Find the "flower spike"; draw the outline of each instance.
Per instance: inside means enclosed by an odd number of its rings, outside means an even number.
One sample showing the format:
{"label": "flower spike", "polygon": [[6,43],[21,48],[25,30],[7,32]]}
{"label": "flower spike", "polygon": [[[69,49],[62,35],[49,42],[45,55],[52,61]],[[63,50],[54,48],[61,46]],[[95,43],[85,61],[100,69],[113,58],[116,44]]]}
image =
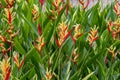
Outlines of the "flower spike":
{"label": "flower spike", "polygon": [[88,40],[90,42],[90,46],[92,46],[93,42],[97,40],[98,38],[98,31],[96,27],[93,28],[92,27],[89,33],[89,37]]}
{"label": "flower spike", "polygon": [[10,62],[10,58],[7,58],[3,59],[0,63],[0,67],[3,77],[3,79],[1,80],[9,80],[11,74],[10,65],[9,60]]}
{"label": "flower spike", "polygon": [[24,63],[25,59],[25,56],[24,59],[22,59],[19,63],[19,57],[18,53],[14,56],[13,57],[14,61],[16,64],[18,68],[19,71],[20,69]]}

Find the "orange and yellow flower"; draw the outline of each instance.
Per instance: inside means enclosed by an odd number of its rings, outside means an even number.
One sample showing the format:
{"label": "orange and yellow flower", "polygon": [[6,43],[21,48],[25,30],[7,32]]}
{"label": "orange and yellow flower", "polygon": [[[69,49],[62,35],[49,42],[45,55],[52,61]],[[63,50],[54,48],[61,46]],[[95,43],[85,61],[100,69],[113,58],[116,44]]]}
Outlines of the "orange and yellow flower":
{"label": "orange and yellow flower", "polygon": [[116,55],[117,57],[118,52],[114,50],[116,50],[116,47],[110,46],[111,47],[107,49],[112,56],[113,59],[115,59]]}
{"label": "orange and yellow flower", "polygon": [[58,34],[59,38],[58,40],[57,38],[55,39],[58,46],[60,47],[69,36],[72,30],[68,31],[67,32],[68,28],[67,26],[63,21],[58,28],[59,32]]}
{"label": "orange and yellow flower", "polygon": [[76,64],[77,60],[78,59],[80,55],[78,54],[77,53],[78,48],[74,49],[74,50],[72,54],[73,58],[67,55],[67,56],[69,59],[70,60],[75,64]]}
{"label": "orange and yellow flower", "polygon": [[36,20],[37,20],[40,15],[39,14],[39,10],[38,6],[34,4],[33,6],[32,13],[34,22]]}
{"label": "orange and yellow flower", "polygon": [[90,44],[91,47],[93,43],[93,42],[97,40],[98,38],[98,30],[95,26],[94,28],[90,28],[92,29],[90,30],[88,40]]}
{"label": "orange and yellow flower", "polygon": [[120,4],[118,0],[116,0],[116,3],[114,7],[114,10],[117,16],[119,16],[120,15],[120,11],[119,8]]}
{"label": "orange and yellow flower", "polygon": [[0,69],[2,73],[2,76],[3,80],[9,80],[11,72],[10,67],[10,62],[9,64],[10,59],[11,58],[7,59],[3,59],[0,63]]}
{"label": "orange and yellow flower", "polygon": [[25,56],[19,63],[19,57],[18,53],[14,56],[13,57],[14,61],[16,64],[18,68],[19,71],[20,69],[24,63],[25,59]]}
{"label": "orange and yellow flower", "polygon": [[42,34],[42,30],[40,24],[38,24],[38,32],[39,36],[36,41],[37,42],[33,42],[33,44],[38,51],[39,52],[41,52],[42,49],[45,45],[44,38]]}
{"label": "orange and yellow flower", "polygon": [[8,24],[11,26],[14,19],[14,15],[16,14],[12,13],[12,8],[5,8],[4,11],[5,9],[5,14],[7,18]]}
{"label": "orange and yellow flower", "polygon": [[119,34],[120,36],[120,22],[118,18],[117,20],[113,22],[111,20],[108,24],[108,31],[112,33],[112,36],[114,40],[119,39],[120,39]]}
{"label": "orange and yellow flower", "polygon": [[87,0],[87,3],[85,5],[85,0],[78,0],[81,5],[82,5],[83,9],[86,9],[90,3],[90,0]]}
{"label": "orange and yellow flower", "polygon": [[5,0],[5,4],[6,3],[8,8],[11,8],[15,2],[14,0]]}
{"label": "orange and yellow flower", "polygon": [[37,42],[36,44],[34,41],[34,44],[35,48],[39,51],[37,52],[41,52],[42,48],[46,45],[45,44],[43,36],[41,36],[36,40]]}
{"label": "orange and yellow flower", "polygon": [[74,42],[75,44],[76,42],[76,41],[79,37],[83,35],[83,31],[82,33],[80,25],[77,25],[74,30],[74,36],[70,35],[72,39]]}
{"label": "orange and yellow flower", "polygon": [[48,69],[45,75],[46,80],[51,80],[53,76],[54,75],[50,72],[52,71],[48,71]]}

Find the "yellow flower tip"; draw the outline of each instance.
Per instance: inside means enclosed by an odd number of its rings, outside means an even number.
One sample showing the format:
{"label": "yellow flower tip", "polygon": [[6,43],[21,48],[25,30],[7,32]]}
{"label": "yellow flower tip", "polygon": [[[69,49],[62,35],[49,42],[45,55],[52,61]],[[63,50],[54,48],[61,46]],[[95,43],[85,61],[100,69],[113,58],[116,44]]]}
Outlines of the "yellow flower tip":
{"label": "yellow flower tip", "polygon": [[61,0],[55,0],[54,2],[55,6],[57,6],[58,7],[61,2]]}
{"label": "yellow flower tip", "polygon": [[19,56],[17,52],[14,57],[13,55],[14,62],[16,63],[17,67],[19,67]]}
{"label": "yellow flower tip", "polygon": [[61,22],[59,28],[58,26],[59,31],[64,32],[65,33],[68,27],[67,26],[63,21],[62,24]]}
{"label": "yellow flower tip", "polygon": [[35,48],[39,51],[37,52],[41,52],[42,48],[46,45],[45,44],[43,36],[39,36],[41,37],[37,38],[36,42],[37,40],[37,43],[34,42],[34,44]]}
{"label": "yellow flower tip", "polygon": [[80,28],[82,27],[79,25],[77,25],[74,30],[74,31],[75,32],[73,37],[76,41],[80,36],[82,36],[83,33]]}

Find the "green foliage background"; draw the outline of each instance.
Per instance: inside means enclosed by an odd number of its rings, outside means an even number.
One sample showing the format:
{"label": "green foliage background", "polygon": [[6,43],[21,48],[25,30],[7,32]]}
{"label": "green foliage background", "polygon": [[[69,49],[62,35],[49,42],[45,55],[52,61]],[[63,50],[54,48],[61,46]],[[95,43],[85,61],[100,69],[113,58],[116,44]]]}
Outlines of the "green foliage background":
{"label": "green foliage background", "polygon": [[[20,30],[19,34],[14,38],[14,40],[13,45],[14,43],[13,49],[9,52],[6,54],[10,57],[11,73],[10,79],[13,80],[46,80],[46,74],[48,67],[49,67],[51,72],[53,75],[52,80],[119,80],[120,78],[120,51],[113,61],[111,55],[107,49],[111,46],[115,46],[119,52],[120,50],[120,40],[113,40],[111,33],[108,32],[107,28],[108,24],[107,24],[110,20],[114,21],[117,19],[113,8],[115,3],[108,5],[102,10],[101,11],[101,6],[99,2],[91,8],[87,10],[83,10],[80,6],[76,7],[69,7],[69,11],[67,16],[66,13],[66,6],[64,8],[61,12],[59,16],[56,12],[56,14],[52,14],[51,9],[54,9],[54,6],[52,4],[53,0],[46,0],[46,2],[43,8],[41,6],[38,0],[16,0],[13,6],[13,12],[15,12],[14,23],[15,31]],[[83,35],[79,37],[75,45],[74,43],[71,38],[72,37],[68,37],[60,48],[56,45],[54,36],[55,37],[57,34],[57,29],[60,23],[61,23],[64,22],[68,25],[69,30],[73,28],[76,24],[80,24],[82,29],[83,29],[84,33]],[[38,24],[40,24],[42,29],[42,33],[45,41],[45,46],[43,47],[41,52],[38,52],[37,50],[32,43],[34,41],[40,36],[37,29]],[[8,27],[8,24],[6,24],[4,13],[4,8],[6,5],[4,0],[0,1],[2,4],[2,8],[0,8],[0,33],[6,35],[5,31]],[[91,48],[88,41],[88,34],[90,30],[90,28],[95,26],[99,27],[98,28],[98,35],[99,37],[95,42]],[[25,55],[25,60],[24,64],[20,70],[18,71],[15,63],[12,57],[14,52],[18,52],[20,56],[19,56],[21,61]],[[33,10],[33,4],[35,4],[38,6],[40,15],[39,18],[35,21],[33,21],[32,8]],[[78,64],[74,64],[67,56],[68,56],[72,57],[72,53],[75,48],[79,48],[78,49],[77,53],[80,55],[76,63]],[[54,19],[56,20],[52,20],[47,17],[47,15],[58,17]],[[105,63],[105,62],[107,55],[108,57],[108,64]],[[2,62],[3,57],[1,53],[0,55],[0,59]],[[69,4],[69,0],[68,1],[68,2],[64,3],[65,5]],[[50,62],[50,66],[48,65],[49,61]]]}

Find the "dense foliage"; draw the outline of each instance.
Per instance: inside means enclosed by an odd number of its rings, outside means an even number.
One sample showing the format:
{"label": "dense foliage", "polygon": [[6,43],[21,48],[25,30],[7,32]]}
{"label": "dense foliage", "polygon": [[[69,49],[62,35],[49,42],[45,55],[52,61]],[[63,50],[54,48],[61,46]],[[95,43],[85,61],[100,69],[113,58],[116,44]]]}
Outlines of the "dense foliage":
{"label": "dense foliage", "polygon": [[61,0],[0,0],[0,58],[0,80],[119,80],[120,78],[120,38],[120,12],[119,8],[120,4],[118,0],[116,0],[110,4],[109,4],[104,8],[100,5],[104,4],[100,0],[94,5],[90,8],[87,6],[94,0],[87,0],[86,2],[83,0],[78,0],[79,5],[73,6],[70,0],[65,0],[67,1]]}

